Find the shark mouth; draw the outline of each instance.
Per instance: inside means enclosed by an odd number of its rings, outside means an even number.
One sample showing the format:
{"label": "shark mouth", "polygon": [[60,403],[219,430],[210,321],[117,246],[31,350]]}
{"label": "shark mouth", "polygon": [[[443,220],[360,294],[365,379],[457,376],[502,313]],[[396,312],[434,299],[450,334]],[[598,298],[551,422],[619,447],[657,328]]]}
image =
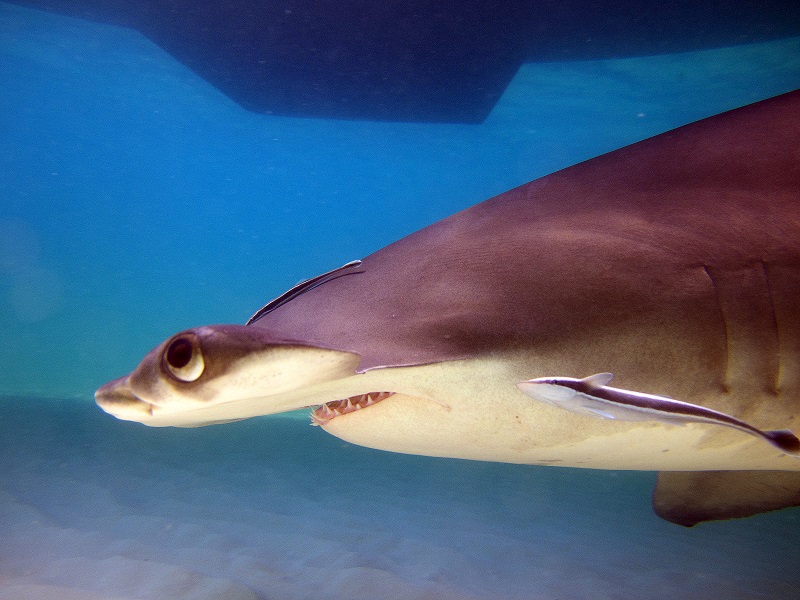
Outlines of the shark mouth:
{"label": "shark mouth", "polygon": [[341,400],[332,401],[324,404],[315,409],[311,415],[312,425],[323,425],[327,423],[332,419],[339,416],[357,411],[372,405],[393,395],[393,392],[372,392],[351,397]]}

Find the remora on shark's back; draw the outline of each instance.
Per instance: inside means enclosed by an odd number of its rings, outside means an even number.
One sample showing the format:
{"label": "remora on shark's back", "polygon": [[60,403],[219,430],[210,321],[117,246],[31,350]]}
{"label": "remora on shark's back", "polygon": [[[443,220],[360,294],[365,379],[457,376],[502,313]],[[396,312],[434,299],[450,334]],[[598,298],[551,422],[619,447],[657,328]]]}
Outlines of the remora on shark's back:
{"label": "remora on shark's back", "polygon": [[[95,394],[101,408],[121,418],[152,425],[198,426],[319,405],[313,419],[328,432],[355,443],[391,451],[507,462],[598,468],[661,470],[653,501],[659,515],[685,525],[800,505],[800,461],[791,456],[793,433],[800,428],[800,124],[800,90],[689,125],[549,175],[442,220],[358,261],[299,285],[261,309],[247,325],[204,326],[176,334],[151,351],[130,375],[104,385]],[[531,399],[516,386],[523,381],[542,378],[557,381],[603,372],[614,373],[624,393],[677,401],[728,423],[671,417],[669,402],[642,420],[606,419]],[[763,442],[783,434],[786,448]],[[623,393],[619,414],[631,415]]]}

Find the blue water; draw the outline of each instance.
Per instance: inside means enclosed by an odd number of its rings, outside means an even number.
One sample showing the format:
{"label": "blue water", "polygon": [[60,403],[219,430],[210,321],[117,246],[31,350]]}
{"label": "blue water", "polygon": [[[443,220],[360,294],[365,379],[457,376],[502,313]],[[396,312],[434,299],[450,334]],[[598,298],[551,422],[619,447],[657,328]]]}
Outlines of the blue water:
{"label": "blue water", "polygon": [[298,119],[248,113],[134,30],[0,4],[0,394],[4,399],[0,428],[0,598],[58,597],[203,598],[375,598],[392,588],[396,598],[800,598],[798,510],[686,530],[659,521],[648,509],[652,474],[585,472],[404,457],[348,446],[297,419],[266,419],[193,431],[153,430],[113,420],[93,406],[90,395],[99,384],[128,372],[149,349],[176,330],[205,323],[242,322],[264,302],[304,278],[358,258],[437,219],[548,172],[706,116],[800,87],[800,38],[656,57],[524,65],[486,121],[479,125],[384,123]]}

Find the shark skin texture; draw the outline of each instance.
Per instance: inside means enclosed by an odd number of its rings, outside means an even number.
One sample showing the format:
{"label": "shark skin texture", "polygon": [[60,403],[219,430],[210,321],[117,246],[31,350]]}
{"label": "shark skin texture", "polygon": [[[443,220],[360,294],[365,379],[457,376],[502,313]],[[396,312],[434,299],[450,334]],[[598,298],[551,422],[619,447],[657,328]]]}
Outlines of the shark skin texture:
{"label": "shark skin texture", "polygon": [[[326,431],[353,443],[395,452],[515,463],[661,471],[653,502],[659,515],[684,526],[711,519],[738,517],[800,504],[800,463],[791,450],[800,426],[800,154],[800,90],[693,123],[548,175],[439,221],[364,258],[304,282],[259,310],[247,325],[209,325],[177,333],[150,352],[131,374],[102,386],[95,395],[99,405],[114,416],[155,426],[198,426],[316,406],[311,419]],[[615,411],[582,412],[528,395],[517,385],[535,380],[569,381],[612,372],[618,384]],[[629,419],[632,399],[656,399],[658,408]],[[701,419],[677,418],[669,412],[679,405]]]}

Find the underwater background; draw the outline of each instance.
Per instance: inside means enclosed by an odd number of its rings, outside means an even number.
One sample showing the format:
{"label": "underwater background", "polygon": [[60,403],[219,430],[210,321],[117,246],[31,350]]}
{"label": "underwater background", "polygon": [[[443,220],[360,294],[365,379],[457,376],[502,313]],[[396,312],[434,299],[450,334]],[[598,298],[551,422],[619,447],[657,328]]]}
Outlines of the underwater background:
{"label": "underwater background", "polygon": [[248,111],[135,29],[0,2],[0,595],[0,599],[61,598],[463,599],[800,598],[800,509],[685,529],[659,520],[649,508],[653,473],[588,471],[402,456],[352,446],[309,426],[307,415],[276,416],[193,430],[153,429],[111,418],[93,404],[94,388],[131,370],[146,352],[177,330],[208,323],[243,323],[258,307],[299,281],[353,260],[449,214],[547,173],[687,123],[800,87],[800,36],[677,52],[522,64],[482,122],[313,118]]}

